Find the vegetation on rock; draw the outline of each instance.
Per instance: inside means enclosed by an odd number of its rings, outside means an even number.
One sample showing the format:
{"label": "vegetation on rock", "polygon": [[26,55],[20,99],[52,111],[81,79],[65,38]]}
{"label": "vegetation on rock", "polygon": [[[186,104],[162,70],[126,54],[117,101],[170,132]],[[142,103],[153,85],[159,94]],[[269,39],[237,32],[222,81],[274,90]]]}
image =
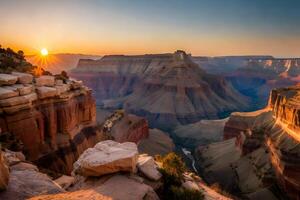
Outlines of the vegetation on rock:
{"label": "vegetation on rock", "polygon": [[161,162],[161,166],[159,169],[162,175],[163,187],[161,193],[161,199],[185,200],[199,200],[204,199],[204,196],[200,191],[196,190],[192,190],[181,187],[182,182],[184,181],[183,176],[184,172],[186,172],[186,167],[184,163],[180,157],[174,153],[170,153],[163,157],[159,156],[156,156],[156,161]]}

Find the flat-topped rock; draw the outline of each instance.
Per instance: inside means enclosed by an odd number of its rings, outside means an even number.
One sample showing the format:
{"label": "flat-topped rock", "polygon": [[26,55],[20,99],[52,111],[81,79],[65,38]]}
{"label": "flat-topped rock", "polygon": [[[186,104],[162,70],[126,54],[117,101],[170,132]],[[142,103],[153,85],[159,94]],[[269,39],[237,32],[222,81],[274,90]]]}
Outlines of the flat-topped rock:
{"label": "flat-topped rock", "polygon": [[17,96],[19,95],[19,92],[16,91],[12,89],[9,89],[0,87],[0,99],[5,99]]}
{"label": "flat-topped rock", "polygon": [[157,181],[161,178],[162,175],[161,174],[157,169],[158,167],[155,162],[152,156],[149,156],[145,154],[140,154],[138,158],[137,166],[139,170],[140,171],[148,178],[152,180]]}
{"label": "flat-topped rock", "polygon": [[18,79],[18,83],[25,84],[27,84],[32,83],[33,77],[31,74],[25,73],[16,72],[12,72],[12,75],[16,76]]}
{"label": "flat-topped rock", "polygon": [[0,74],[0,86],[5,85],[12,85],[16,83],[18,79],[18,77],[12,75],[6,74]]}
{"label": "flat-topped rock", "polygon": [[136,171],[137,156],[138,154],[137,147],[135,143],[127,142],[123,143],[119,143],[111,140],[100,142],[95,145],[94,148],[90,148],[85,151],[73,165],[74,169],[73,172],[84,176],[100,176],[117,172],[121,171],[134,172]]}
{"label": "flat-topped rock", "polygon": [[38,87],[36,88],[37,92],[39,98],[42,99],[53,97],[57,95],[57,89],[55,88],[43,86],[42,87]]}
{"label": "flat-topped rock", "polygon": [[27,84],[25,85],[21,84],[18,84],[11,86],[17,88],[18,91],[21,96],[29,94],[33,92],[33,85],[31,84]]}
{"label": "flat-topped rock", "polygon": [[49,86],[51,87],[55,85],[55,78],[56,77],[52,76],[44,75],[46,76],[41,76],[37,78],[35,78],[36,85],[39,86]]}
{"label": "flat-topped rock", "polygon": [[1,107],[5,107],[16,106],[17,105],[29,103],[29,100],[23,96],[16,96],[18,97],[14,97],[7,99],[0,100],[0,105]]}

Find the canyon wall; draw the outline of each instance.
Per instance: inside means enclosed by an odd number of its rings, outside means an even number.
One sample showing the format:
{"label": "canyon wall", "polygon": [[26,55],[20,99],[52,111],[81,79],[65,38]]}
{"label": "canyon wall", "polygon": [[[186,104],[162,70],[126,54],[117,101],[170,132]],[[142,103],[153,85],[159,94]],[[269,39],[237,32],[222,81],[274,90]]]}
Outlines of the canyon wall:
{"label": "canyon wall", "polygon": [[110,56],[105,56],[99,60],[80,60],[76,69],[70,72],[71,76],[84,81],[95,93],[97,104],[105,108],[110,109],[122,108],[130,113],[147,118],[150,126],[165,130],[169,130],[177,125],[193,123],[203,119],[214,119],[226,116],[232,111],[239,110],[247,110],[248,99],[239,93],[223,78],[219,76],[208,74],[192,61],[191,57],[183,51],[177,51],[173,54],[166,54],[127,56],[120,55]]}
{"label": "canyon wall", "polygon": [[[276,181],[282,192],[278,194],[284,199],[286,194],[290,199],[299,199],[300,195],[300,168],[299,125],[300,85],[286,88],[274,89],[270,94],[268,105],[265,109],[248,113],[232,113],[225,125],[224,130],[224,141],[219,143],[212,144],[205,147],[198,147],[195,154],[205,178],[210,181],[220,182],[227,190],[234,191],[234,187],[238,187],[242,192],[249,193],[249,188],[243,188],[246,183],[252,187],[251,191],[256,193],[263,188],[273,188],[273,193],[275,188],[274,183]],[[251,159],[250,166],[255,169],[255,176],[258,182],[248,182],[248,179],[243,183],[240,177],[245,177],[247,173],[238,170],[239,168],[243,169],[246,167],[243,160]],[[233,176],[234,182],[227,183],[219,174],[226,171]],[[229,159],[229,155],[236,155],[236,156]],[[265,195],[270,192],[264,190]],[[252,181],[255,179],[251,176]]]}
{"label": "canyon wall", "polygon": [[[2,80],[0,90],[0,103],[1,109],[0,120],[1,134],[4,135],[8,133],[19,139],[24,147],[23,149],[29,160],[36,161],[48,159],[48,164],[53,163],[50,165],[44,165],[53,169],[64,167],[63,171],[70,172],[72,164],[81,152],[88,147],[94,144],[97,141],[87,144],[94,140],[89,141],[89,135],[97,135],[96,131],[89,133],[84,130],[95,126],[95,119],[96,115],[95,108],[95,102],[90,90],[77,81],[69,80],[64,81],[56,79],[52,76],[42,76],[34,79],[30,74],[20,74],[18,73],[14,75],[1,74]],[[11,82],[6,81],[5,79],[10,78]],[[25,78],[29,79],[26,81],[21,81]],[[53,154],[59,154],[60,156],[53,156]]]}

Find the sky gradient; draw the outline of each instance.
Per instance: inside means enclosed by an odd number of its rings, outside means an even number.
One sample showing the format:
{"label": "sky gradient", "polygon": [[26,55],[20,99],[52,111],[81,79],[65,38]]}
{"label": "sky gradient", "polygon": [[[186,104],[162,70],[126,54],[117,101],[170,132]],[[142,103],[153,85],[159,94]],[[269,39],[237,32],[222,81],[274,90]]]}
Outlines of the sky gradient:
{"label": "sky gradient", "polygon": [[177,49],[182,49],[195,55],[217,56],[224,55],[273,55],[277,57],[300,57],[300,0],[294,0],[211,0],[160,0],[114,0],[108,1],[94,0],[0,0],[0,44],[5,47],[11,47],[15,49],[23,49],[26,54],[35,54],[43,47],[48,48],[50,53],[60,53],[107,54],[135,54],[173,52]]}

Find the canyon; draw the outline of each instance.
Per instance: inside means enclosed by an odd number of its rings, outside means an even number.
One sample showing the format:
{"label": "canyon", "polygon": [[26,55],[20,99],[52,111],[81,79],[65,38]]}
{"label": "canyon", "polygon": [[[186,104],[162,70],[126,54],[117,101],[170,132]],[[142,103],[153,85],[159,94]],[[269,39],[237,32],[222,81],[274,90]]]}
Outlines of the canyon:
{"label": "canyon", "polygon": [[158,128],[164,130],[169,130],[173,127],[182,124],[187,124],[196,122],[202,119],[214,119],[226,116],[232,111],[241,110],[247,110],[247,105],[248,99],[239,93],[225,80],[220,76],[208,74],[192,61],[191,56],[182,51],[177,51],[173,54],[142,55],[136,56],[105,56],[99,60],[80,60],[76,69],[71,71],[70,76],[83,81],[87,85],[92,88],[95,92],[96,103],[104,108],[109,109],[123,108],[128,112],[147,118],[150,127]]}
{"label": "canyon", "polygon": [[294,199],[299,199],[300,195],[299,180],[299,110],[299,95],[300,90],[299,86],[286,87],[288,88],[273,89],[270,95],[268,105],[265,109],[248,113],[232,113],[225,125],[223,134],[224,140],[213,144],[199,146],[195,151],[195,156],[201,173],[207,182],[212,184],[217,182],[222,185],[224,189],[238,195],[252,199],[262,198],[275,199],[283,199],[287,198]]}

